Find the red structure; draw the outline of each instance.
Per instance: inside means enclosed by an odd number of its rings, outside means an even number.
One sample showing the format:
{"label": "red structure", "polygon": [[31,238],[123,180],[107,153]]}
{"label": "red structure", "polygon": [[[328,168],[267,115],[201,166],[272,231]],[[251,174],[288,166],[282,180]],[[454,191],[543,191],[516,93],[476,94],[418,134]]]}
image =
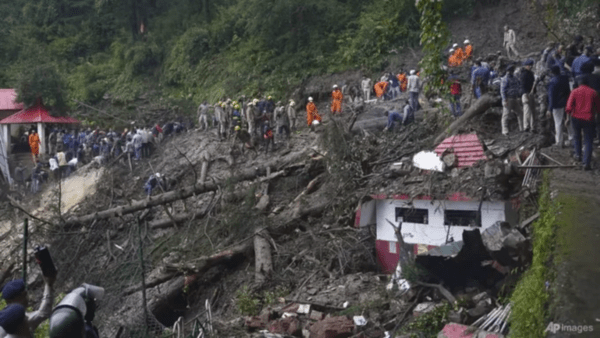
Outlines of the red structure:
{"label": "red structure", "polygon": [[51,116],[46,108],[41,105],[36,105],[0,120],[0,125],[3,125],[2,135],[4,143],[7,148],[7,152],[10,152],[10,134],[11,136],[10,125],[15,124],[36,124],[41,141],[40,155],[46,153],[46,141],[44,124],[77,124],[81,122],[76,119],[71,117],[57,117]]}
{"label": "red structure", "polygon": [[441,157],[446,150],[453,149],[454,153],[458,159],[458,166],[459,168],[471,166],[479,160],[485,160],[486,158],[481,142],[476,134],[468,134],[464,135],[457,135],[447,138],[435,148],[435,152]]}
{"label": "red structure", "polygon": [[16,102],[17,94],[14,89],[0,89],[0,120],[10,116],[22,110],[24,105]]}

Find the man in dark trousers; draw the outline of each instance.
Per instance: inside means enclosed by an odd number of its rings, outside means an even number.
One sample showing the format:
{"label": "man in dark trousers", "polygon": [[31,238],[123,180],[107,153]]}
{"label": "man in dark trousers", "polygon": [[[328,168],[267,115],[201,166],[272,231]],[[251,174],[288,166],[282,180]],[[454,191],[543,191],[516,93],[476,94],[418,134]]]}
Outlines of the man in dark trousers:
{"label": "man in dark trousers", "polygon": [[[583,161],[584,170],[591,170],[591,163],[593,140],[596,127],[596,118],[600,111],[600,95],[593,89],[589,87],[589,77],[582,77],[580,83],[579,87],[572,91],[570,95],[565,109],[567,114],[568,120],[572,125],[574,133],[574,155],[577,161]],[[582,159],[582,149],[581,136],[583,132],[584,149],[585,148]]]}
{"label": "man in dark trousers", "polygon": [[570,92],[570,87],[568,77],[561,73],[561,67],[555,64],[551,69],[553,76],[548,85],[548,112],[551,112],[554,120],[555,128],[555,145],[562,147],[564,146],[563,137],[563,121],[565,112],[565,108]]}

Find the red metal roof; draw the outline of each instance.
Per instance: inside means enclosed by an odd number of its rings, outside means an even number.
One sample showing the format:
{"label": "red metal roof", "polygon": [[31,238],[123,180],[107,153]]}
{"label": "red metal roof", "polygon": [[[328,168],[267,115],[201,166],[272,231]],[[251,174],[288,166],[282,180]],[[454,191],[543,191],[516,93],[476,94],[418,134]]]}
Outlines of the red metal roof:
{"label": "red metal roof", "polygon": [[55,117],[51,116],[47,110],[43,106],[37,105],[30,108],[23,110],[0,121],[0,124],[16,124],[39,123],[48,123],[65,124],[69,124],[80,123],[79,121],[71,117]]}
{"label": "red metal roof", "polygon": [[479,160],[485,160],[486,158],[481,142],[476,134],[467,134],[465,135],[456,135],[448,138],[435,148],[435,151],[440,157],[446,149],[454,149],[454,153],[458,159],[458,168],[471,166]]}
{"label": "red metal roof", "polygon": [[15,102],[16,98],[17,98],[17,94],[15,89],[0,89],[0,110],[21,110],[23,109],[23,105],[24,104]]}

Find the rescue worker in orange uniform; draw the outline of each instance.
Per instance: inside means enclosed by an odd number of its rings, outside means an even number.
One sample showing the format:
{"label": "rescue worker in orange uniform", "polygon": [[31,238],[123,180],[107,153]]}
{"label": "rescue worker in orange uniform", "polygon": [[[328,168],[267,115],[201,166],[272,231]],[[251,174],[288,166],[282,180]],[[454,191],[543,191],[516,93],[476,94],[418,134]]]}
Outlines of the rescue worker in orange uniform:
{"label": "rescue worker in orange uniform", "polygon": [[308,126],[312,129],[313,127],[313,122],[318,120],[319,124],[322,120],[321,117],[318,113],[318,110],[316,106],[313,101],[313,97],[309,97],[308,100],[309,101],[306,107],[307,117],[307,122]]}
{"label": "rescue worker in orange uniform", "polygon": [[405,92],[407,88],[407,84],[408,80],[405,72],[403,71],[401,71],[397,76],[397,78],[400,83],[400,88],[401,92]]}
{"label": "rescue worker in orange uniform", "polygon": [[458,60],[459,66],[462,65],[463,62],[465,58],[465,54],[463,49],[456,44],[454,44],[453,47],[455,50],[454,54],[457,60]]}
{"label": "rescue worker in orange uniform", "polygon": [[388,81],[384,81],[386,80],[382,78],[382,79],[380,82],[376,83],[374,87],[376,95],[378,98],[382,98],[385,94],[388,86],[389,85]]}
{"label": "rescue worker in orange uniform", "polygon": [[333,85],[333,87],[331,109],[332,114],[336,115],[337,114],[341,114],[342,110],[342,106],[343,96],[342,92],[337,85]]}
{"label": "rescue worker in orange uniform", "polygon": [[456,56],[455,51],[454,49],[450,49],[449,54],[450,52],[450,55],[448,59],[448,67],[457,67],[461,64],[460,63]]}
{"label": "rescue worker in orange uniform", "polygon": [[464,41],[465,49],[465,51],[464,56],[466,60],[468,60],[472,59],[473,53],[473,47],[469,40],[468,39]]}
{"label": "rescue worker in orange uniform", "polygon": [[29,136],[28,140],[30,147],[34,164],[36,164],[39,156],[39,151],[40,139],[36,131],[32,130]]}

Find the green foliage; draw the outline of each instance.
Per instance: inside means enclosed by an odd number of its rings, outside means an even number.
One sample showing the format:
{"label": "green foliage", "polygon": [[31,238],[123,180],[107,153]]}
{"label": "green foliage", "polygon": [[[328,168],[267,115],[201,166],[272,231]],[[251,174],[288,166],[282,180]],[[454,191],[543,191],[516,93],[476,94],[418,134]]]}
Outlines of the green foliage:
{"label": "green foliage", "polygon": [[549,175],[545,172],[539,203],[540,218],[533,225],[533,260],[530,268],[523,275],[519,281],[510,299],[513,304],[510,320],[511,326],[511,337],[522,338],[543,337],[548,312],[547,308],[548,294],[545,289],[545,283],[549,278],[550,273],[549,262],[554,251],[556,242],[556,225],[557,205],[551,200],[549,186]]}
{"label": "green foliage", "polygon": [[420,13],[421,43],[424,54],[420,64],[427,78],[426,91],[435,92],[442,94],[448,92],[448,87],[442,83],[445,76],[445,72],[442,68],[443,62],[443,49],[448,45],[450,35],[446,25],[442,17],[443,2],[439,0],[437,1],[417,0],[417,7]]}
{"label": "green foliage", "polygon": [[407,265],[403,267],[402,273],[402,277],[411,283],[421,282],[425,280],[429,276],[429,272],[424,268],[416,263],[412,263]]}
{"label": "green foliage", "polygon": [[[215,101],[226,95],[233,96],[242,93],[251,96],[266,94],[282,97],[312,75],[358,68],[375,71],[383,68],[390,50],[416,46],[419,39],[419,22],[413,0],[282,0],[229,0],[225,1],[157,0],[16,0],[0,4],[0,66],[0,86],[17,87],[27,73],[34,73],[39,68],[59,75],[43,95],[44,103],[61,106],[73,99],[96,104],[108,93],[114,103],[128,103],[147,91],[157,92],[151,99],[169,98],[189,101],[196,105],[203,100]],[[468,12],[474,0],[449,0],[444,9],[459,13]],[[23,96],[25,100],[35,102],[35,94]],[[51,92],[60,87],[62,95]],[[30,87],[36,83],[32,80],[26,80]]]}
{"label": "green foliage", "polygon": [[263,292],[262,297],[262,302],[263,306],[269,306],[275,304],[280,297],[285,297],[288,293],[289,295],[289,290],[283,287],[279,286],[277,287],[276,287],[274,291],[270,291],[268,290]]}
{"label": "green foliage", "polygon": [[[418,15],[411,1],[401,0],[389,0],[387,1],[378,1],[366,7],[359,17],[357,25],[353,25],[343,33],[337,42],[340,47],[337,53],[339,59],[345,67],[362,66],[372,70],[381,69],[383,59],[388,53],[390,49],[416,45],[419,39],[418,32],[419,23],[414,19]],[[340,70],[344,67],[338,67],[334,70]]]}
{"label": "green foliage", "polygon": [[258,314],[260,302],[259,298],[254,295],[249,289],[248,285],[244,285],[242,288],[237,291],[236,296],[236,303],[238,309],[242,315],[253,316]]}
{"label": "green foliage", "polygon": [[33,66],[22,73],[18,83],[17,90],[18,95],[17,102],[23,102],[27,108],[41,102],[45,105],[52,108],[54,113],[58,115],[63,114],[68,107],[66,101],[66,84],[62,77],[56,68],[51,65],[39,65]]}
{"label": "green foliage", "polygon": [[429,312],[416,317],[416,319],[406,325],[402,330],[404,332],[417,332],[421,335],[412,334],[413,337],[420,337],[435,338],[438,334],[448,322],[448,314],[454,308],[451,304],[444,302]]}

